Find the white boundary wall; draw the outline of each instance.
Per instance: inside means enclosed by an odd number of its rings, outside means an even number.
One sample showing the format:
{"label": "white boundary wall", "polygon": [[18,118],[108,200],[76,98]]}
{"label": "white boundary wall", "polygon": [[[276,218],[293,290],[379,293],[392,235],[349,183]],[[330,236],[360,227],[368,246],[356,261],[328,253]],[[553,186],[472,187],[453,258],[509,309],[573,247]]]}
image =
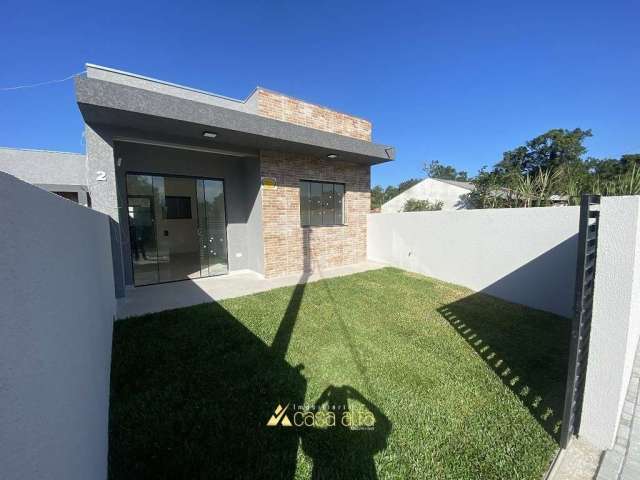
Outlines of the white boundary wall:
{"label": "white boundary wall", "polygon": [[368,258],[493,295],[506,300],[569,317],[573,315],[579,217],[579,207],[550,207],[546,208],[474,210],[373,214],[368,215]]}
{"label": "white boundary wall", "polygon": [[580,435],[598,448],[607,449],[613,446],[638,344],[640,331],[640,196],[601,198],[598,249],[589,355],[580,430]]}
{"label": "white boundary wall", "polygon": [[0,390],[0,478],[105,479],[107,472],[109,381],[113,322],[115,303],[108,217],[25,183],[5,173],[0,173]]}
{"label": "white boundary wall", "polygon": [[[368,220],[368,255],[371,259],[461,285],[517,303],[573,318],[579,214],[579,207],[553,207],[548,208],[478,210],[450,212],[434,212],[370,214]],[[589,355],[581,420],[580,436],[596,447],[605,450],[613,446],[640,336],[640,196],[626,197],[605,197],[601,199],[598,250]]]}

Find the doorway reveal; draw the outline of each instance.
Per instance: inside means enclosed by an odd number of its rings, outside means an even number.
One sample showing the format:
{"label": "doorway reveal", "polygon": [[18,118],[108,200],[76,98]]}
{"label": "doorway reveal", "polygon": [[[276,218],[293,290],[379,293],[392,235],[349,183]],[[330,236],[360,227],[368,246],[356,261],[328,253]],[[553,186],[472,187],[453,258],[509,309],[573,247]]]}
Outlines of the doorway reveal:
{"label": "doorway reveal", "polygon": [[134,282],[138,286],[224,274],[228,271],[224,185],[223,180],[175,176],[130,173],[126,174],[127,204]]}

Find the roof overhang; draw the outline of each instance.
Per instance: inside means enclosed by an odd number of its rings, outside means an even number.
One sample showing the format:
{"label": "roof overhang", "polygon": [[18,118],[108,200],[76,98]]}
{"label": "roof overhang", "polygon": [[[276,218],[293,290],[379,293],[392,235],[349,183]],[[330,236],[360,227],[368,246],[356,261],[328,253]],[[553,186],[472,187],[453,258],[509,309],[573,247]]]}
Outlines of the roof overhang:
{"label": "roof overhang", "polygon": [[[75,81],[77,102],[85,122],[90,125],[111,127],[121,130],[133,130],[147,133],[155,137],[178,138],[200,146],[221,147],[237,147],[241,149],[273,150],[314,155],[324,157],[332,153],[339,156],[332,161],[345,161],[371,165],[394,160],[394,148],[386,146],[267,118],[252,114],[120,84],[86,77],[77,77]],[[217,133],[215,140],[204,139],[203,134],[206,130]]]}

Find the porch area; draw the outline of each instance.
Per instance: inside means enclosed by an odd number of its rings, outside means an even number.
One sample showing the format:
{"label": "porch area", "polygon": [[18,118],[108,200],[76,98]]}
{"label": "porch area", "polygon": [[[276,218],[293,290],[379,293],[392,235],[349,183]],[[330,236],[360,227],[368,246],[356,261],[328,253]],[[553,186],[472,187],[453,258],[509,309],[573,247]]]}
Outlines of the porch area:
{"label": "porch area", "polygon": [[289,275],[268,279],[251,270],[234,271],[226,275],[137,287],[128,289],[125,297],[118,300],[117,317],[119,319],[201,304],[263,292],[277,288],[313,282],[323,279],[338,277],[382,268],[384,264],[379,262],[367,261],[347,266],[325,269],[321,269],[311,273]]}

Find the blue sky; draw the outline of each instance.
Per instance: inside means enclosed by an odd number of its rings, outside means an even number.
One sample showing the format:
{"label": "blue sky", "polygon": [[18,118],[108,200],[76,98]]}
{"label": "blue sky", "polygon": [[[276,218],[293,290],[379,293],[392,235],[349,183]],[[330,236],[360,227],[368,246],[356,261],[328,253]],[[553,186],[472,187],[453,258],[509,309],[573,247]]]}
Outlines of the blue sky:
{"label": "blue sky", "polygon": [[[366,118],[374,123],[374,141],[397,147],[397,161],[373,169],[372,184],[387,184],[422,175],[422,163],[435,159],[475,173],[482,165],[493,165],[505,151],[551,128],[592,128],[595,136],[588,141],[589,155],[615,157],[640,150],[640,3],[632,1],[595,2],[581,1],[519,1],[325,2],[240,2],[144,2],[135,7],[134,2],[39,2],[4,0],[0,22],[0,88],[60,78],[82,70],[87,61],[243,99],[257,84]],[[74,101],[72,81],[54,85],[0,93],[0,146],[83,151],[81,118]]]}

